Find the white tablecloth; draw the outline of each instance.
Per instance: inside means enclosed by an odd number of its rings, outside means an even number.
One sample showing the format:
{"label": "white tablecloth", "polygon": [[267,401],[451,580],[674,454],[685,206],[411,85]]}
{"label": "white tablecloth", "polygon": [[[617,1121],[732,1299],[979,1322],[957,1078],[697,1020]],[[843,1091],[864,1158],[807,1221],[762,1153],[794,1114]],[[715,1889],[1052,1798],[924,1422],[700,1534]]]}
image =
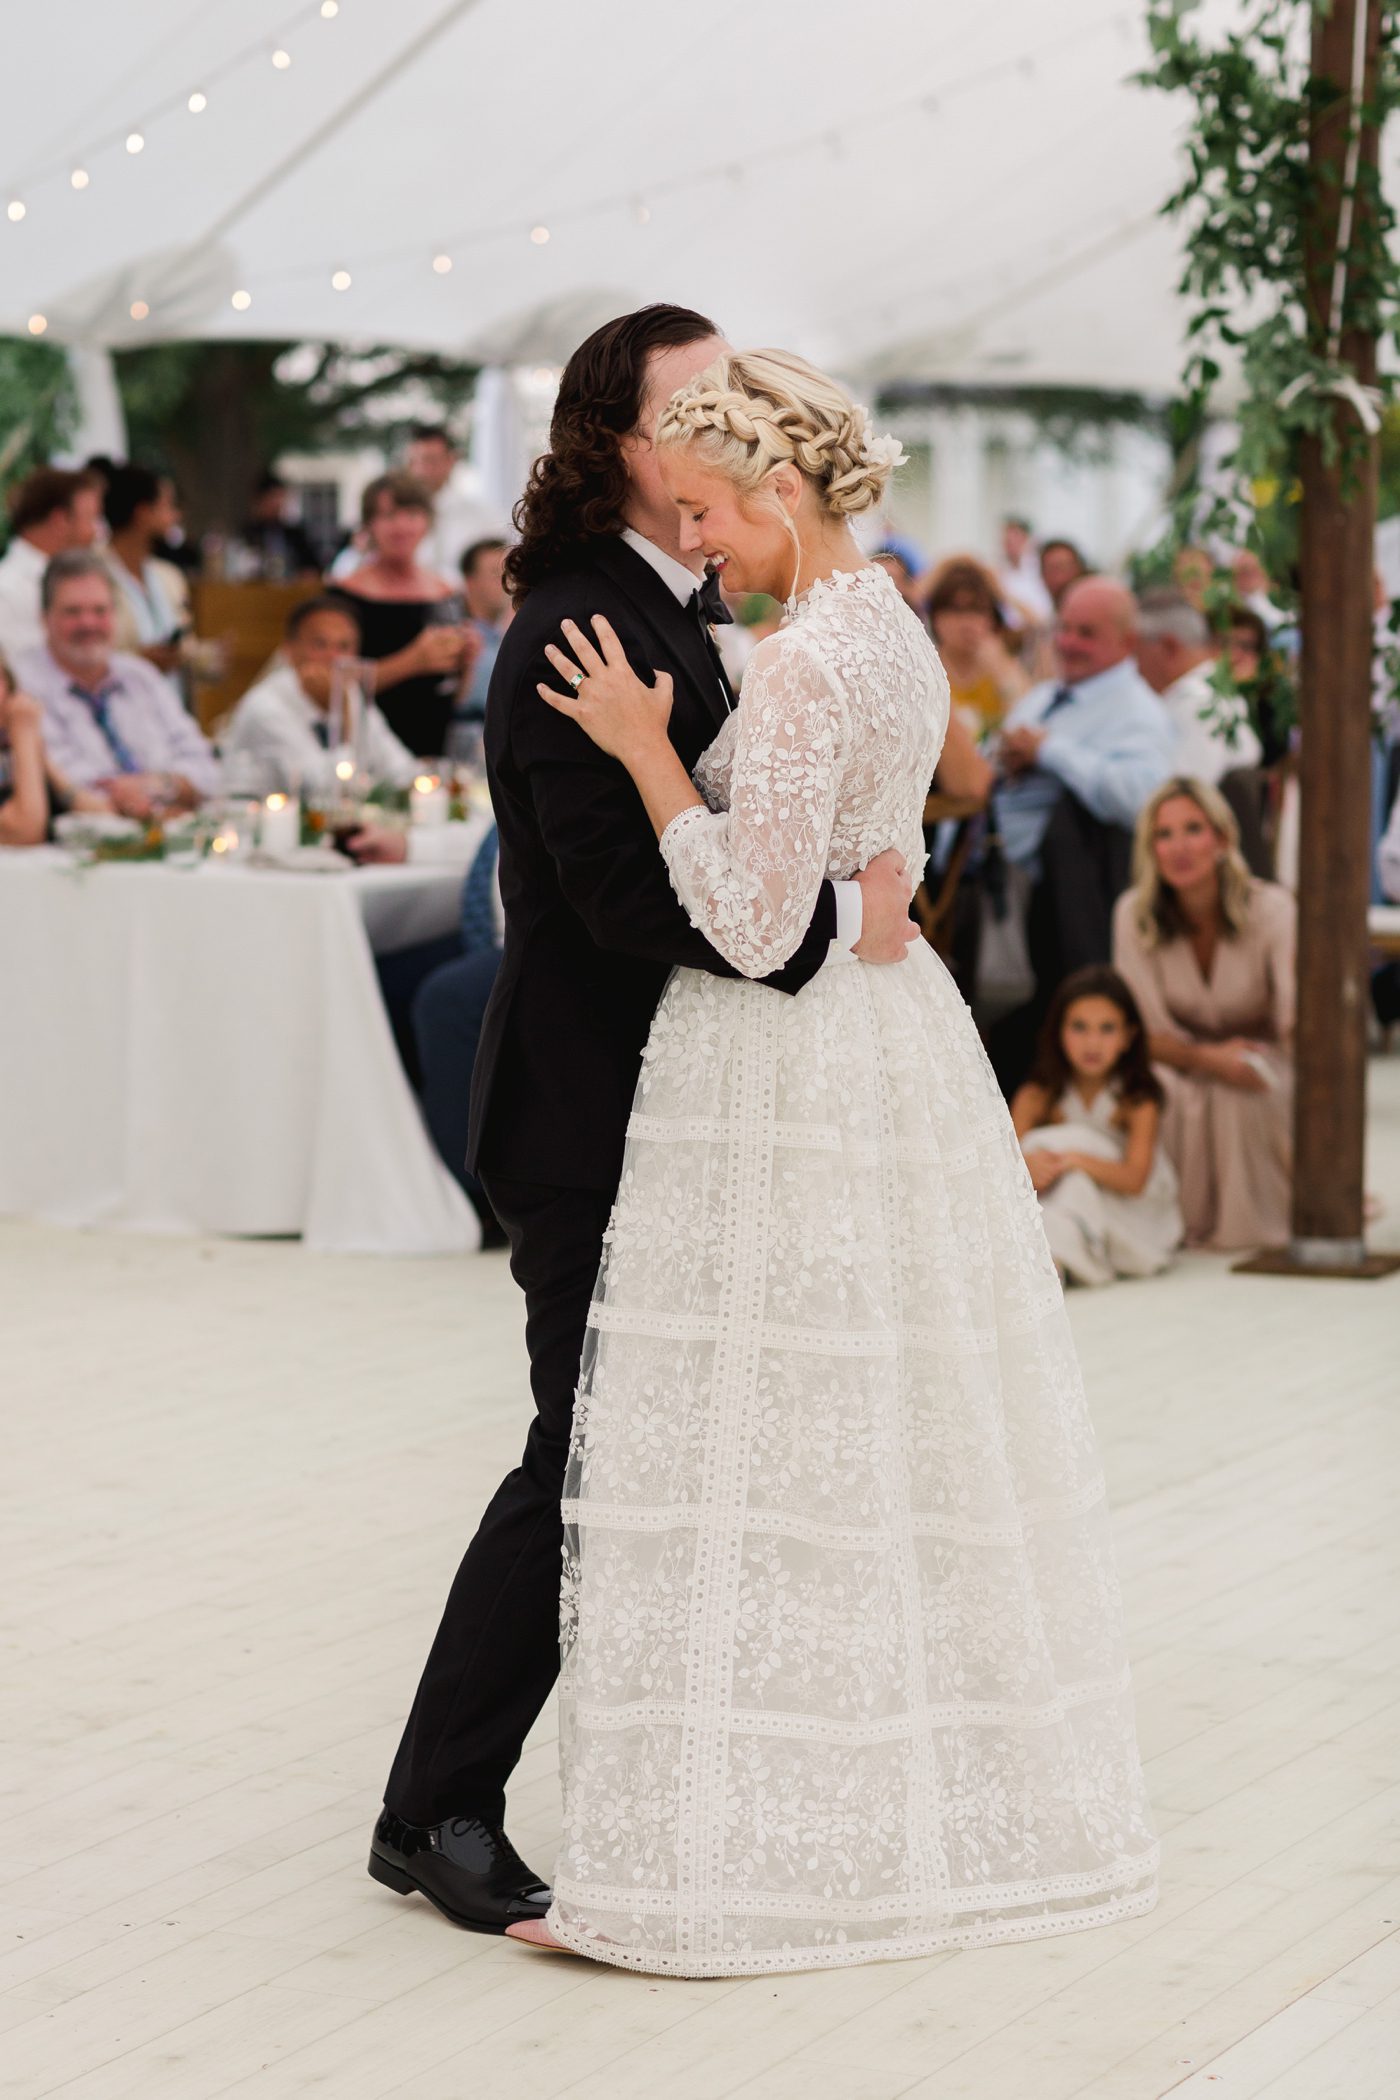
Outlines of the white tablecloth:
{"label": "white tablecloth", "polygon": [[316,1251],[416,1254],[464,1252],[480,1245],[474,1211],[433,1150],[397,1055],[375,976],[371,947],[393,949],[448,931],[457,923],[461,870],[390,867],[333,874],[295,874],[207,863],[195,872],[146,863],[78,868],[52,848],[0,853],[0,1212],[79,1226],[257,1235],[298,1234]]}

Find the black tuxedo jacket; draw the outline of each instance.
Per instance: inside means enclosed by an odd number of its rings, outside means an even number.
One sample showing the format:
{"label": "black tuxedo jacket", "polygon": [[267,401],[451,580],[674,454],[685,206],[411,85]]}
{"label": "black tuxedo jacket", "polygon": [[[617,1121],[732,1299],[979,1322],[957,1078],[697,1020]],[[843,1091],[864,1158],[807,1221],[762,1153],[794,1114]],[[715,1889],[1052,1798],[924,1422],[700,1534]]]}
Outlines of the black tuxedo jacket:
{"label": "black tuxedo jacket", "polygon": [[[727,710],[718,658],[701,627],[646,561],[620,539],[600,540],[587,564],[533,588],[502,641],[489,688],[485,734],[488,775],[500,842],[499,877],[505,912],[504,955],[484,1020],[472,1086],[469,1164],[477,1171],[557,1186],[612,1190],[619,1181],[626,1130],[646,1036],[670,967],[680,965],[729,977],[737,974],[690,924],[673,891],[649,819],[627,772],[537,694],[538,683],[562,684],[543,652],[546,641],[562,647],[561,622],[570,617],[588,634],[594,613],[608,618],[641,677],[666,669],[675,681],[669,736],[688,771],[720,728]],[[809,930],[795,956],[766,982],[780,994],[798,992],[820,967],[836,929],[835,896],[829,881],[822,886]]]}

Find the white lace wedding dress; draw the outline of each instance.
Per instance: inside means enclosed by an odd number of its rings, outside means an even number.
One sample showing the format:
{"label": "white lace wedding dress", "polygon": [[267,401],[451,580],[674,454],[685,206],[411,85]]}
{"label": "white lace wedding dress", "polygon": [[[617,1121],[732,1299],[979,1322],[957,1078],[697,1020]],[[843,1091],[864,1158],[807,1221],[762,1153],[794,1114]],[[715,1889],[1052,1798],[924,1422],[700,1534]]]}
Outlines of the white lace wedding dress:
{"label": "white lace wedding dress", "polygon": [[[799,996],[681,969],[669,981],[649,1038],[590,1326],[566,1496],[562,1704],[565,1828],[548,1925],[561,1941],[606,1963],[704,1977],[827,1966],[1063,1932],[1150,1909],[1157,1861],[1138,1755],[1100,1463],[1035,1194],[970,1016],[942,965],[922,942],[902,965],[828,964]],[[702,761],[696,779],[709,807],[677,817],[661,843],[675,887],[697,927],[747,976],[775,969],[799,944],[823,876],[848,878],[891,844],[921,864],[921,809],[948,717],[948,686],[924,632],[879,568],[818,584],[751,660],[740,705]]]}

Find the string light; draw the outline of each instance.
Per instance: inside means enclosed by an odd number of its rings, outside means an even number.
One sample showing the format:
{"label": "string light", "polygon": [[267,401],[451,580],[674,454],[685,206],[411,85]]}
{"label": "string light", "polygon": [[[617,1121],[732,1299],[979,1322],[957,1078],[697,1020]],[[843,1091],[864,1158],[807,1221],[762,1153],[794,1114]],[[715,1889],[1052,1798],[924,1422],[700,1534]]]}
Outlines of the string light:
{"label": "string light", "polygon": [[291,66],[292,62],[291,54],[284,48],[279,47],[271,53],[271,63],[277,70],[286,70]]}
{"label": "string light", "polygon": [[452,257],[444,253],[439,253],[433,257],[432,268],[437,274],[442,275],[448,274],[453,269]]}
{"label": "string light", "polygon": [[246,290],[240,289],[234,291],[231,297],[231,304],[234,309],[240,312],[246,311],[251,307],[252,301],[251,294]]}
{"label": "string light", "polygon": [[139,322],[143,321],[148,317],[150,309],[147,303],[143,300],[137,299],[131,305],[129,311],[131,320]]}
{"label": "string light", "polygon": [[645,202],[638,200],[633,207],[633,216],[635,221],[640,227],[649,223],[651,218],[651,211]]}
{"label": "string light", "polygon": [[531,229],[530,238],[533,243],[539,246],[547,244],[550,239],[550,232],[548,228],[542,225],[537,225]]}
{"label": "string light", "polygon": [[207,96],[201,91],[196,90],[190,94],[187,103],[187,109],[192,114],[201,114],[207,107]]}
{"label": "string light", "polygon": [[145,144],[144,136],[138,131],[133,131],[126,137],[125,146],[128,155],[138,155],[143,151]]}
{"label": "string light", "polygon": [[22,200],[16,198],[11,200],[7,207],[7,216],[11,223],[19,223],[25,218],[27,209]]}
{"label": "string light", "polygon": [[47,331],[48,325],[47,319],[41,312],[30,315],[28,322],[28,330],[31,335],[41,336]]}
{"label": "string light", "polygon": [[74,191],[83,191],[89,186],[90,178],[88,171],[81,167],[75,167],[70,174],[70,184]]}
{"label": "string light", "polygon": [[339,12],[338,0],[322,0],[320,12],[322,18],[328,20],[334,19]]}
{"label": "string light", "polygon": [[338,269],[333,274],[330,281],[333,289],[338,292],[343,292],[349,289],[352,283],[351,273],[343,269]]}

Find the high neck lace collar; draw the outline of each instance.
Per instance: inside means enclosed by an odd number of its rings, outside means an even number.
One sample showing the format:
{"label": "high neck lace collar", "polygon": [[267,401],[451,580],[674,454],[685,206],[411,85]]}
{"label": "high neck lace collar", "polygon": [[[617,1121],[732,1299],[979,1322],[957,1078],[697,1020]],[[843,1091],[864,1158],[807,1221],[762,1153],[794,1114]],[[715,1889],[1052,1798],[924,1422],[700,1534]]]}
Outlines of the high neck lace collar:
{"label": "high neck lace collar", "polygon": [[870,563],[856,570],[837,570],[829,577],[817,579],[803,591],[789,597],[784,606],[785,619],[790,621],[815,605],[826,595],[843,595],[869,588],[871,579],[878,579],[883,586],[894,587],[886,572],[878,564]]}

